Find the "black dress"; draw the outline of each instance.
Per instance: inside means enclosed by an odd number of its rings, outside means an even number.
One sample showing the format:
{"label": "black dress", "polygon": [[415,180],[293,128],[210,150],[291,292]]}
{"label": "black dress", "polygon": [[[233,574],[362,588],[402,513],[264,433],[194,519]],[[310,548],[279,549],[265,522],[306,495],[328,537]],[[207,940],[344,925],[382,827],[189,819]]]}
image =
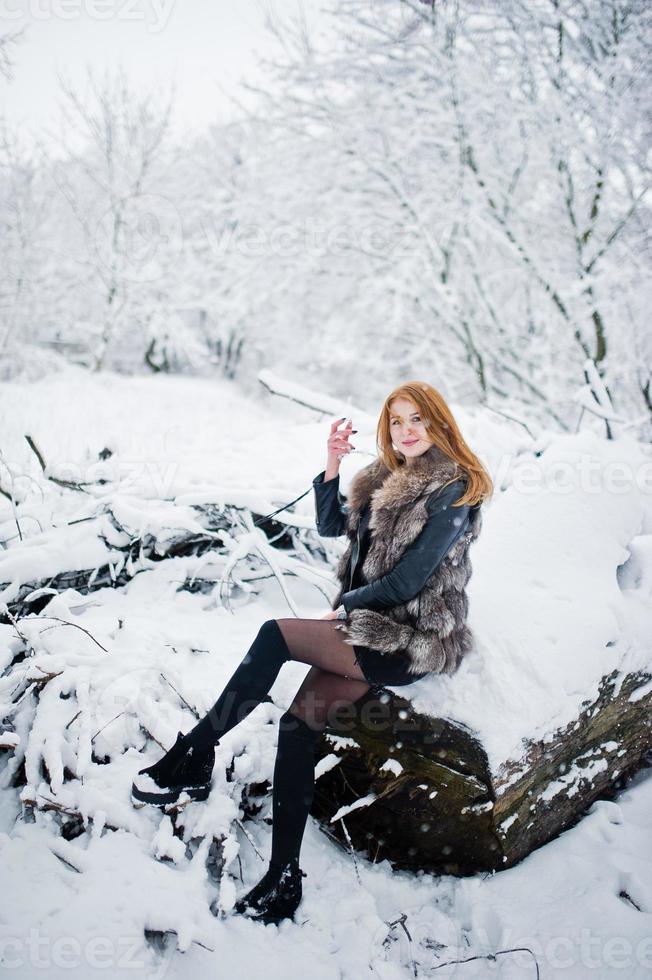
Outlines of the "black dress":
{"label": "black dress", "polygon": [[[384,685],[397,686],[407,685],[427,675],[430,671],[415,673],[408,673],[409,655],[401,650],[386,653],[362,645],[352,645],[356,655],[356,660],[372,689],[378,694]],[[361,536],[360,555],[353,577],[352,589],[365,584],[359,572],[369,547],[371,535],[368,525],[370,514],[370,509],[368,503],[361,512],[360,525]]]}

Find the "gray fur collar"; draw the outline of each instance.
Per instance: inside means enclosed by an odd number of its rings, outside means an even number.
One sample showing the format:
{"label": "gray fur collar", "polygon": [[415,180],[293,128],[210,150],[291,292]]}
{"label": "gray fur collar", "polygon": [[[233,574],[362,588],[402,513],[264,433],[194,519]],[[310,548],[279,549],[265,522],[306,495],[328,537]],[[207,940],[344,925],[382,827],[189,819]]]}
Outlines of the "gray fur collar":
{"label": "gray fur collar", "polygon": [[369,500],[372,512],[385,508],[393,509],[413,502],[425,493],[430,492],[453,478],[463,476],[463,471],[454,460],[433,444],[410,464],[404,464],[394,471],[385,466],[379,458],[375,460],[356,474],[350,485],[347,498],[351,523],[357,523],[361,511]]}

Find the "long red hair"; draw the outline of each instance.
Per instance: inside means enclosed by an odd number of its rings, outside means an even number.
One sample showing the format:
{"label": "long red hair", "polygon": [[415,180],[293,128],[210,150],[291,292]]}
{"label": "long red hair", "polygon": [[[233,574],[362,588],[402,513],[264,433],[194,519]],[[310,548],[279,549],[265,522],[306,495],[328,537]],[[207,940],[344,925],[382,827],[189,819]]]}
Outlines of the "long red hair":
{"label": "long red hair", "polygon": [[397,398],[409,399],[416,405],[428,435],[438,448],[457,463],[467,478],[467,490],[452,506],[473,505],[481,502],[493,493],[493,481],[478,458],[466,443],[448,405],[440,392],[426,382],[408,381],[395,388],[386,398],[380,413],[376,436],[378,454],[383,463],[392,471],[406,464],[403,454],[393,449],[390,421],[391,414],[390,405]]}

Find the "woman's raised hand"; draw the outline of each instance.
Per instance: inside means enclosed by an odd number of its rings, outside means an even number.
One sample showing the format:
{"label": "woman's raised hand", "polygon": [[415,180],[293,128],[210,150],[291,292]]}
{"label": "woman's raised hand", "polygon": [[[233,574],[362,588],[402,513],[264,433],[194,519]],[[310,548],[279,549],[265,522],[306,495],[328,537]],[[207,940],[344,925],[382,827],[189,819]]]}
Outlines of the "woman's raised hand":
{"label": "woman's raised hand", "polygon": [[[345,455],[351,452],[355,447],[348,442],[349,437],[352,433],[358,431],[352,429],[352,419],[339,419],[332,423],[327,442],[327,463],[325,477],[326,479],[330,478],[338,473],[341,460]],[[341,429],[338,427],[346,420],[346,425]]]}

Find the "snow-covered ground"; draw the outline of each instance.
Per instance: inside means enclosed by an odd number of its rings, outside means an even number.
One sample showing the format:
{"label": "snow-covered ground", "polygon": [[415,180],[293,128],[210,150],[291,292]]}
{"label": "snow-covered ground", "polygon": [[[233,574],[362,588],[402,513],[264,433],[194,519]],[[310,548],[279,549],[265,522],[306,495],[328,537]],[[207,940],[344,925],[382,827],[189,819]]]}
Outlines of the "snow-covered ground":
{"label": "snow-covered ground", "polygon": [[[41,795],[88,818],[88,831],[70,842],[62,839],[53,813],[36,811],[34,824],[18,820],[20,791],[4,786],[0,800],[0,847],[5,901],[0,912],[0,962],[13,975],[65,977],[206,974],[263,976],[358,977],[361,972],[387,978],[429,975],[441,962],[527,946],[537,955],[541,977],[646,977],[652,969],[652,770],[642,771],[615,802],[597,801],[580,823],[508,871],[462,879],[392,872],[387,863],[373,865],[339,850],[310,818],[301,856],[307,876],[297,922],[265,927],[228,915],[234,899],[263,873],[270,844],[269,801],[253,821],[238,822],[237,786],[272,778],[277,718],[291,700],[307,668],[286,664],[272,691],[274,705],[262,705],[219,745],[211,798],[186,810],[184,842],[172,833],[171,817],[129,804],[130,781],[137,769],[160,754],[138,723],[166,746],[195,720],[185,701],[200,713],[209,708],[266,618],[292,615],[319,616],[326,612],[324,569],[303,558],[299,575],[284,579],[285,594],[273,575],[256,584],[257,593],[224,607],[216,595],[176,591],[187,574],[198,571],[203,559],[179,558],[157,563],[122,589],[56,596],[38,616],[20,622],[36,653],[23,665],[31,678],[58,673],[14,717],[21,748],[27,747],[25,796]],[[652,658],[652,513],[649,453],[628,439],[607,443],[588,432],[565,436],[542,432],[535,445],[517,424],[477,412],[455,411],[465,437],[486,463],[497,486],[472,554],[469,618],[478,646],[452,678],[429,677],[409,688],[416,709],[452,717],[478,731],[493,766],[518,753],[524,737],[541,737],[571,720],[608,670],[650,669]],[[353,413],[358,451],[343,463],[342,489],[356,468],[373,459],[375,418],[343,404],[326,417],[280,399],[251,401],[232,384],[177,378],[92,377],[72,369],[34,384],[5,385],[0,394],[2,460],[13,470],[17,512],[0,497],[0,583],[11,583],[0,601],[9,600],[18,584],[64,569],[95,567],[108,551],[91,522],[65,523],[91,514],[107,498],[126,526],[163,535],[172,527],[191,526],[193,501],[227,501],[267,513],[306,490],[323,465],[330,418]],[[436,976],[516,978],[536,975],[531,954],[512,952],[437,969]],[[115,482],[90,497],[44,484],[24,434],[32,436],[56,475],[83,481],[102,476]],[[228,867],[221,880],[219,920],[208,911],[217,891],[206,872],[207,849],[212,836],[224,836]],[[0,664],[4,668],[19,645],[13,626],[0,626]],[[314,505],[311,491],[285,519],[311,529]],[[178,936],[158,953],[142,939],[145,928]],[[42,780],[41,757],[52,776],[51,786]],[[91,743],[97,756],[111,756],[108,766],[91,759]],[[0,678],[0,701],[8,701],[6,678]],[[114,454],[101,464],[96,455],[107,446]],[[235,752],[234,780],[224,771]],[[89,633],[62,624],[48,616],[76,623]],[[343,542],[326,542],[334,556]],[[17,539],[16,516],[26,540]]]}
{"label": "snow-covered ground", "polygon": [[[303,844],[304,897],[294,923],[264,926],[233,916],[220,921],[208,914],[210,895],[201,861],[194,865],[177,856],[177,864],[155,861],[169,840],[169,819],[155,814],[136,819],[132,829],[102,835],[100,830],[69,845],[53,835],[45,821],[40,825],[14,824],[15,806],[8,793],[3,794],[0,845],[4,897],[0,928],[3,969],[23,980],[46,976],[50,978],[109,976],[285,978],[289,975],[332,980],[370,975],[389,980],[414,976],[410,960],[418,962],[418,976],[427,976],[438,963],[528,946],[538,959],[541,978],[645,980],[652,970],[652,771],[639,773],[616,802],[597,801],[580,823],[508,871],[464,878],[393,873],[386,863],[374,865],[358,859],[359,881],[350,858],[327,841],[310,818]],[[533,957],[522,951],[439,969],[437,977],[513,980],[536,976]],[[143,927],[178,930],[182,943],[197,938],[182,955],[172,942],[167,952],[155,955],[143,941]],[[264,865],[243,838],[244,889],[262,875]],[[265,856],[269,829],[253,829],[247,826]],[[400,924],[389,927],[404,915],[411,942]],[[120,797],[125,801],[126,775],[120,781]],[[205,808],[216,810],[212,799]]]}

